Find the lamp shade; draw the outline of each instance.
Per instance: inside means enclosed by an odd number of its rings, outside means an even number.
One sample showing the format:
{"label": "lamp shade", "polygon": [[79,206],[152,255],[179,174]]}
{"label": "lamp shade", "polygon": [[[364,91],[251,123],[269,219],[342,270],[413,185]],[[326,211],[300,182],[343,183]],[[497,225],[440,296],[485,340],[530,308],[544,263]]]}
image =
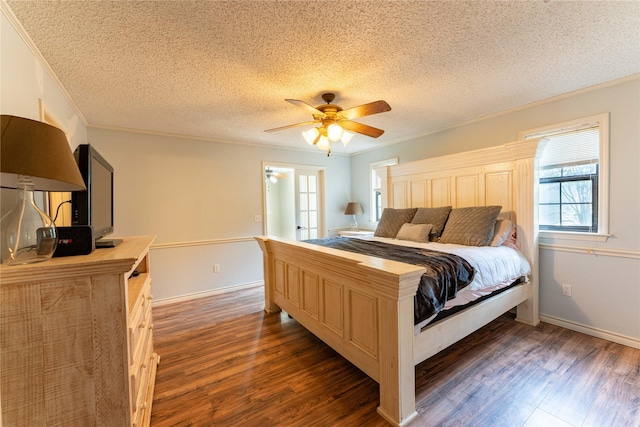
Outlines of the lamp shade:
{"label": "lamp shade", "polygon": [[65,134],[59,128],[34,120],[8,115],[1,115],[0,162],[0,186],[8,188],[17,188],[19,176],[30,176],[35,190],[44,191],[78,191],[86,189],[86,187],[70,148]]}
{"label": "lamp shade", "polygon": [[349,202],[345,210],[344,214],[347,215],[358,215],[363,214],[363,211],[361,206],[360,203],[356,202]]}

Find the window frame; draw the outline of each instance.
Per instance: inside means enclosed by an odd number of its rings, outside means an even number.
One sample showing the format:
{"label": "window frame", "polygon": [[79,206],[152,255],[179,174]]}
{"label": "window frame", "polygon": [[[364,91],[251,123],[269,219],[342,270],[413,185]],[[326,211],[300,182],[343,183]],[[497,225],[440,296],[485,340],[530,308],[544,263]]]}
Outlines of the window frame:
{"label": "window frame", "polygon": [[377,201],[381,198],[380,189],[375,187],[374,178],[375,169],[380,167],[397,165],[399,162],[397,157],[374,162],[369,164],[369,209],[369,219],[371,223],[378,223],[379,219],[377,216]]}
{"label": "window frame", "polygon": [[595,232],[576,230],[555,230],[539,228],[539,237],[546,238],[574,240],[606,241],[609,236],[609,187],[608,183],[609,175],[609,113],[602,113],[564,122],[552,124],[532,129],[525,130],[518,133],[518,139],[523,140],[548,136],[585,129],[597,126],[599,133],[599,153],[597,185],[597,203],[592,207],[597,210],[596,218],[597,228]]}

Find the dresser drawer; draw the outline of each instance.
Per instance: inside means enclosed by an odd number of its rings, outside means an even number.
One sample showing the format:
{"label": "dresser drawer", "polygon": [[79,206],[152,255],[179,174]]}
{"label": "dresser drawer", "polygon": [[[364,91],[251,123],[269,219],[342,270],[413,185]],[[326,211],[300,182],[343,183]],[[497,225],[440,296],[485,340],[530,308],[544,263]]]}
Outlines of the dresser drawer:
{"label": "dresser drawer", "polygon": [[135,360],[135,355],[137,347],[138,347],[146,327],[145,320],[145,308],[141,306],[136,306],[135,310],[130,319],[129,332],[130,343],[129,362],[130,365],[133,365]]}
{"label": "dresser drawer", "polygon": [[155,379],[159,357],[157,354],[152,352],[149,356],[148,363],[140,372],[140,380],[138,386],[136,404],[132,417],[133,427],[149,427],[153,400],[153,394],[155,383]]}
{"label": "dresser drawer", "polygon": [[150,281],[143,289],[134,307],[129,328],[130,338],[130,356],[129,361],[130,365],[134,365],[135,361],[139,360],[143,345],[144,337],[147,333],[147,328],[152,327],[151,322],[151,284]]}
{"label": "dresser drawer", "polygon": [[155,371],[152,368],[152,364],[156,360],[153,356],[153,349],[150,330],[148,329],[149,333],[145,335],[145,341],[143,345],[143,353],[139,363],[133,367],[134,376],[132,378],[132,382],[133,400],[135,403],[133,407],[134,415],[133,419],[137,420],[142,418],[144,412],[150,404],[147,400],[148,396],[147,395],[147,389],[149,388],[150,374]]}

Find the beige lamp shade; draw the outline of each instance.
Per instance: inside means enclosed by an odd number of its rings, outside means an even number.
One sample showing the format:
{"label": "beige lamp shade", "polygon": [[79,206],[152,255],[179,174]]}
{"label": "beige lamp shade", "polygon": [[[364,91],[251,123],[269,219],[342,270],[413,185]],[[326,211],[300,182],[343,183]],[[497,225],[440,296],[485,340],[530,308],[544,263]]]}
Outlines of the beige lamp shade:
{"label": "beige lamp shade", "polygon": [[59,128],[34,120],[8,115],[1,115],[0,164],[0,186],[8,188],[17,188],[19,175],[30,176],[34,186],[34,190],[43,191],[84,191],[86,187],[70,148],[65,134]]}
{"label": "beige lamp shade", "polygon": [[349,202],[345,210],[344,214],[347,215],[358,215],[363,214],[363,210],[359,202]]}

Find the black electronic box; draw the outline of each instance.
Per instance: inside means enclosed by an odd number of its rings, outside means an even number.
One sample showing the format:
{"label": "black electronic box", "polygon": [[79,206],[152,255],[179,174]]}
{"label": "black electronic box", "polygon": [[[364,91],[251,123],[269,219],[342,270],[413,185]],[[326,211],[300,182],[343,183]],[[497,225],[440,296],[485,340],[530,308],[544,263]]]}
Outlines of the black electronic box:
{"label": "black electronic box", "polygon": [[72,226],[67,226],[55,227],[58,235],[58,242],[53,257],[71,256],[78,255],[86,255],[92,253],[95,248],[95,243],[93,237],[92,227],[87,225],[76,225]]}

